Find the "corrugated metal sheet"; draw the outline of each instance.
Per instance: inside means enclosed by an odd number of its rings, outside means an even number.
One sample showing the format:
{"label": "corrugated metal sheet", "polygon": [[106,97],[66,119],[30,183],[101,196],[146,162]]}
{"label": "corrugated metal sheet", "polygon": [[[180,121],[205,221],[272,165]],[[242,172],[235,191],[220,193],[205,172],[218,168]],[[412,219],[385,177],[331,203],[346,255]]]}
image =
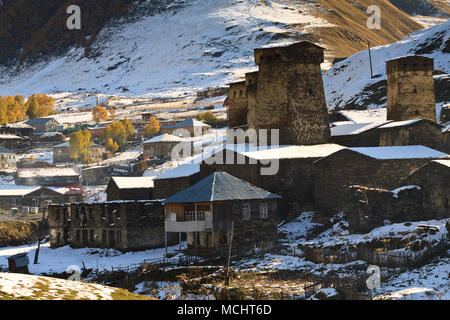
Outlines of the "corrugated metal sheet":
{"label": "corrugated metal sheet", "polygon": [[214,172],[214,173],[190,187],[168,198],[163,202],[168,203],[182,203],[205,202],[217,201],[240,200],[265,199],[277,199],[281,197],[253,185],[243,180],[237,178],[225,172]]}

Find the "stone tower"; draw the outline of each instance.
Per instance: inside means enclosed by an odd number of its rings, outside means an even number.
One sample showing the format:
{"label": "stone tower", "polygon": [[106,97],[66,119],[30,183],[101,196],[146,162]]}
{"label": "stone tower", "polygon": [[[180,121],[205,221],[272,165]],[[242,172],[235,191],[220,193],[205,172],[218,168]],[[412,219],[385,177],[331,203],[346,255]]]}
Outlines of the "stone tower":
{"label": "stone tower", "polygon": [[387,120],[402,121],[416,119],[425,119],[436,122],[436,117],[435,96],[433,75],[434,65],[433,59],[421,56],[409,56],[387,61],[386,70],[388,79],[387,86]]}
{"label": "stone tower", "polygon": [[280,129],[280,144],[296,144],[307,145],[328,143],[330,139],[329,121],[320,64],[324,61],[324,49],[310,42],[303,41],[286,46],[255,49],[255,61],[259,68],[256,79],[256,110],[250,110],[249,127],[256,129]]}
{"label": "stone tower", "polygon": [[247,106],[248,110],[247,117],[247,123],[249,128],[254,129],[255,127],[255,122],[257,103],[257,83],[258,71],[250,73],[246,73],[245,77],[247,96]]}
{"label": "stone tower", "polygon": [[229,128],[232,128],[247,125],[247,104],[246,83],[245,81],[230,83],[228,110],[228,124]]}

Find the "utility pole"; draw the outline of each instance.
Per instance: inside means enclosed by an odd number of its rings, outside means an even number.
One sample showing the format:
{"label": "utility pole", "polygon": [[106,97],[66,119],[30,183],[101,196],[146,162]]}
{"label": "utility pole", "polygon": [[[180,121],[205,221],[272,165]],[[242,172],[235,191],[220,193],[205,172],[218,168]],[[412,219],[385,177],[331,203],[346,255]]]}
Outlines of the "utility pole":
{"label": "utility pole", "polygon": [[368,40],[368,45],[369,59],[370,67],[371,77],[373,80],[373,70],[372,63],[371,50],[370,43]]}
{"label": "utility pole", "polygon": [[45,206],[44,209],[42,220],[40,224],[39,223],[38,234],[38,246],[36,250],[34,260],[34,264],[37,264],[38,262],[40,247],[41,235],[42,227],[44,222],[45,214]]}
{"label": "utility pole", "polygon": [[233,236],[233,232],[234,222],[232,222],[231,227],[230,237],[229,241],[228,256],[227,267],[226,271],[225,284],[227,286],[229,286],[230,282],[230,278],[229,273],[231,257],[231,252]]}

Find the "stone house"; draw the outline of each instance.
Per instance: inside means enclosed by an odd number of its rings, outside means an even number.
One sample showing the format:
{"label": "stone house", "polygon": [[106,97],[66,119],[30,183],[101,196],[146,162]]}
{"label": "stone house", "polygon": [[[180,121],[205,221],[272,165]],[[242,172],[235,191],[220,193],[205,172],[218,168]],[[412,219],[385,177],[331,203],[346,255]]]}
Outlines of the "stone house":
{"label": "stone house", "polygon": [[76,167],[47,167],[43,168],[19,168],[16,173],[15,180],[16,185],[39,186],[49,186],[60,187],[65,186],[76,185],[81,183],[81,174],[80,170]]}
{"label": "stone house", "polygon": [[42,118],[36,118],[30,119],[24,123],[26,124],[32,127],[33,127],[35,133],[41,133],[52,132],[57,131],[58,125],[59,127],[59,122],[53,118],[51,117],[46,117]]}
{"label": "stone house", "polygon": [[32,138],[34,133],[34,128],[31,126],[25,123],[12,123],[10,124],[5,124],[1,126],[0,127],[0,134],[10,134],[22,137],[25,137]]}
{"label": "stone house", "polygon": [[441,219],[450,217],[450,158],[431,161],[416,170],[404,179],[406,185],[416,185],[421,188],[423,197],[423,207],[424,213],[427,219]]}
{"label": "stone house", "polygon": [[191,186],[200,180],[200,164],[192,163],[188,163],[182,165],[167,172],[157,176],[154,181],[154,199],[164,199],[169,197]]}
{"label": "stone house", "polygon": [[202,122],[198,121],[194,119],[186,119],[186,120],[179,122],[175,124],[171,125],[162,126],[160,132],[163,134],[169,134],[180,135],[178,134],[181,130],[177,132],[180,129],[189,131],[190,137],[205,135],[204,134],[212,128],[208,125]]}
{"label": "stone house", "polygon": [[380,127],[385,124],[391,121],[387,121],[385,122],[355,123],[353,122],[338,122],[331,126],[331,141],[336,144],[349,147],[374,147],[379,146],[380,140]]}
{"label": "stone house", "polygon": [[396,121],[385,124],[380,127],[380,146],[391,146],[414,145],[421,145],[429,147],[436,150],[445,151],[444,145],[442,137],[441,126],[435,122],[423,119],[414,119],[416,120],[400,121]]}
{"label": "stone house", "polygon": [[154,177],[111,177],[108,184],[106,189],[107,197],[107,201],[132,200],[153,200],[154,182]]}
{"label": "stone house", "polygon": [[165,243],[164,222],[164,208],[162,203],[158,201],[116,201],[114,202],[105,202],[75,203],[49,206],[49,216],[50,244],[52,248],[69,245],[73,248],[87,247],[98,248],[111,248],[124,251],[142,250],[152,248],[163,247]]}
{"label": "stone house", "polygon": [[434,60],[431,58],[414,55],[391,60],[386,62],[387,84],[387,120],[402,121],[417,119],[425,119],[436,122],[435,92],[433,75],[434,67]]}
{"label": "stone house", "polygon": [[13,151],[2,146],[0,146],[0,170],[7,170],[16,169],[17,167],[16,153]]}
{"label": "stone house", "polygon": [[277,201],[280,197],[224,172],[214,172],[203,180],[165,200],[165,233],[178,233],[181,240],[181,233],[187,233],[187,252],[200,255],[213,255],[224,254],[227,250],[230,232],[233,227],[232,253],[241,254],[254,247],[263,248],[270,248],[276,245],[278,240],[277,229]]}
{"label": "stone house", "polygon": [[440,116],[440,123],[442,124],[448,122],[450,122],[450,104],[446,104],[448,105],[444,105],[441,109]]}
{"label": "stone house", "polygon": [[[283,201],[279,203],[281,219],[297,216],[299,210],[311,208],[314,202],[314,187],[313,166],[315,161],[344,148],[334,144],[323,144],[325,145],[301,146],[282,146],[266,150],[262,147],[255,150],[244,151],[233,145],[229,145],[227,149],[218,152],[211,157],[204,160],[200,166],[200,178],[203,178],[215,171],[222,171],[282,197]],[[273,172],[268,168],[274,168]],[[212,161],[213,157],[217,161]]]}
{"label": "stone house", "polygon": [[23,208],[30,208],[37,207],[40,212],[43,212],[47,204],[53,204],[82,201],[83,199],[83,189],[78,187],[64,188],[45,187],[35,186],[4,185],[6,186],[0,186],[0,208],[7,210],[13,208],[17,208],[20,210]]}
{"label": "stone house", "polygon": [[443,153],[423,146],[393,146],[389,147],[379,147],[349,148],[338,151],[314,162],[314,200],[316,208],[327,213],[335,213],[341,211],[353,211],[351,205],[354,201],[354,193],[350,187],[357,185],[372,188],[379,188],[391,190],[402,186],[402,180],[417,169],[432,160],[447,156]]}
{"label": "stone house", "polygon": [[180,149],[188,151],[189,150],[188,154],[179,154],[185,156],[192,156],[194,147],[193,146],[193,142],[183,138],[169,134],[164,134],[143,142],[143,153],[144,157],[157,158],[172,159],[172,151],[176,146],[180,145]]}
{"label": "stone house", "polygon": [[13,150],[17,150],[19,148],[23,146],[26,140],[23,138],[19,136],[11,134],[0,134],[0,146]]}

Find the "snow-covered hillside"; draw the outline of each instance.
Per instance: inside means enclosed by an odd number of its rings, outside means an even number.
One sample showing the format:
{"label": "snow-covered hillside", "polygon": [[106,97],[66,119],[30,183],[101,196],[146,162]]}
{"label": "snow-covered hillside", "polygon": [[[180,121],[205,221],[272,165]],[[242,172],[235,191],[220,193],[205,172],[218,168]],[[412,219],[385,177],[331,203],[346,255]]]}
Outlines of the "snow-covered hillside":
{"label": "snow-covered hillside", "polygon": [[[302,31],[306,32],[314,27],[329,26],[327,22],[308,13],[313,4],[280,0],[261,1],[257,0],[236,1],[232,0],[187,0],[174,2],[174,9],[152,16],[146,16],[132,23],[114,23],[100,32],[91,48],[97,58],[85,58],[83,49],[72,49],[67,55],[39,64],[22,68],[22,70],[13,70],[0,67],[0,95],[22,94],[27,95],[37,92],[51,93],[65,91],[75,92],[82,91],[119,94],[163,96],[177,96],[210,86],[221,85],[235,80],[256,67],[253,62],[253,48],[271,43],[289,41],[297,36],[297,28],[302,25]],[[179,10],[180,2],[184,7]]]}
{"label": "snow-covered hillside", "polygon": [[[450,71],[450,20],[430,28],[416,32],[396,43],[390,45],[377,47],[371,50],[374,78],[371,79],[370,72],[369,55],[368,50],[362,51],[334,65],[330,70],[325,73],[324,80],[328,107],[331,109],[338,108],[346,108],[357,109],[382,107],[386,105],[386,61],[404,56],[416,54],[434,58],[435,69],[440,70],[446,74],[434,77],[437,80],[443,80],[443,78],[447,78]],[[438,109],[445,101],[437,100],[438,104]]]}

